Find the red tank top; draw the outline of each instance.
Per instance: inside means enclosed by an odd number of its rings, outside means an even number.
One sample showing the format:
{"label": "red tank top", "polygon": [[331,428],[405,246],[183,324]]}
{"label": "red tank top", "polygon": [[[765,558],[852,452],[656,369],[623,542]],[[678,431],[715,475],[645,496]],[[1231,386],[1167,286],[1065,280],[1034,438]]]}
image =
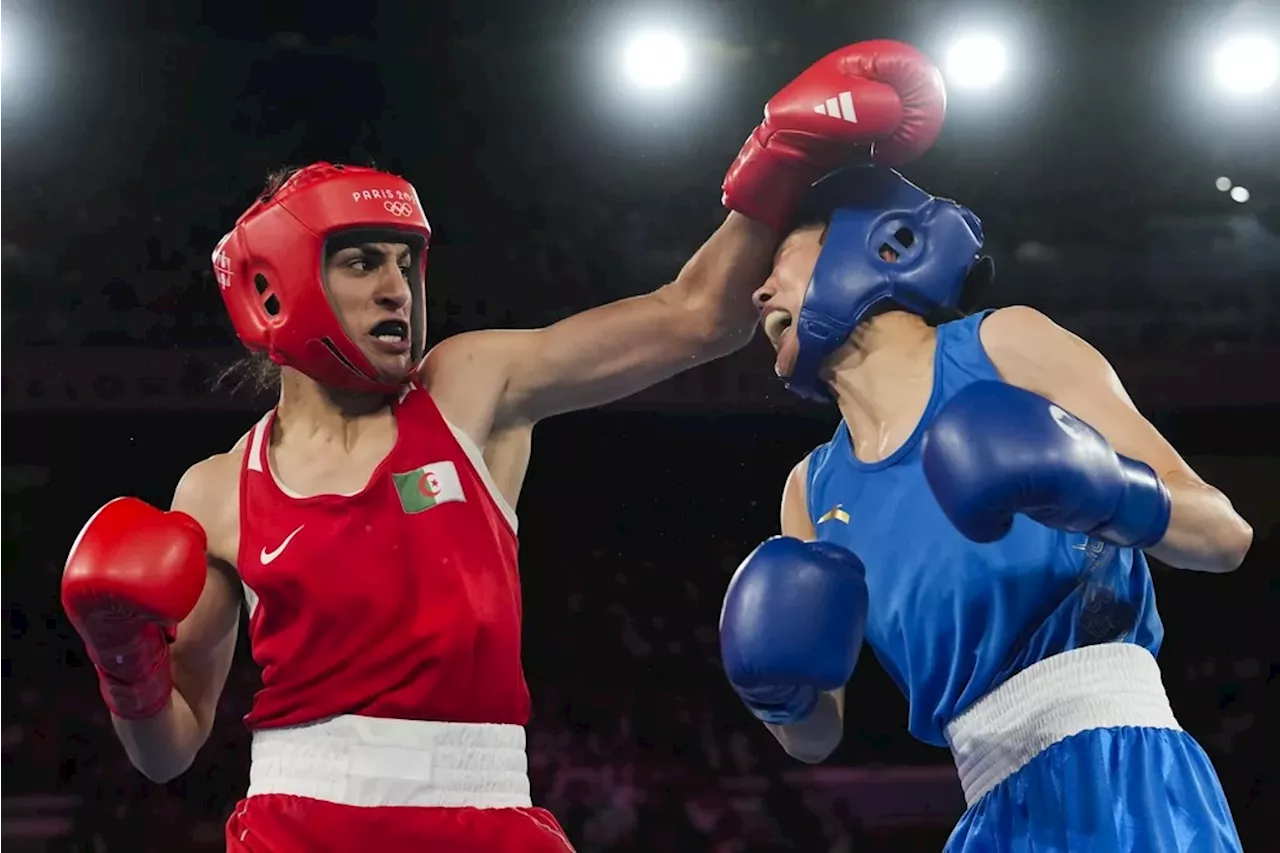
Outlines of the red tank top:
{"label": "red tank top", "polygon": [[291,498],[271,474],[267,453],[274,413],[269,413],[251,430],[241,472],[239,570],[250,612],[249,631],[253,656],[262,669],[262,685],[245,720],[251,729],[296,725],[343,714],[405,719],[524,725],[529,714],[529,697],[521,664],[521,608],[514,515],[493,484],[476,445],[446,422],[426,390],[414,385],[395,407],[397,442],[359,494]]}

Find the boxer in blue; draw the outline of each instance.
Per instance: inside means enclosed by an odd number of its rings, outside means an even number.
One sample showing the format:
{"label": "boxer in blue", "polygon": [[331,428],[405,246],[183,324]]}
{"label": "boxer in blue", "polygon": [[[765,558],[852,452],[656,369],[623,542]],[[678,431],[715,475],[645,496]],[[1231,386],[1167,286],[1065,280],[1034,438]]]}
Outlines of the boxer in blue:
{"label": "boxer in blue", "polygon": [[858,703],[843,693],[865,639],[909,701],[909,731],[923,742],[951,748],[968,806],[948,843],[947,851],[1239,851],[1240,843],[1220,785],[1205,752],[1180,727],[1169,705],[1156,659],[1163,633],[1144,551],[1179,569],[1226,573],[1240,566],[1253,534],[1223,494],[1204,482],[1135,408],[1109,364],[1098,352],[1033,309],[1018,306],[964,317],[957,309],[964,291],[993,273],[978,219],[964,207],[930,196],[886,168],[852,168],[814,185],[805,219],[782,242],[769,281],[754,295],[766,333],[777,351],[776,371],[790,389],[806,397],[834,401],[843,417],[831,441],[815,449],[791,471],[782,496],[782,535],[765,541],[745,560],[729,584],[721,619],[721,646],[727,677],[752,713],[801,761],[821,762],[841,740],[845,709]]}

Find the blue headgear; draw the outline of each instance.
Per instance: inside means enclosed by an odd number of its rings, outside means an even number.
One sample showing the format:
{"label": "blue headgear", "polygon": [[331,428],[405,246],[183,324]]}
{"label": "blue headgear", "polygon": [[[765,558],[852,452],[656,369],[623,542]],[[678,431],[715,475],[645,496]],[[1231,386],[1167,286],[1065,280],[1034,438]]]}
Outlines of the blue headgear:
{"label": "blue headgear", "polygon": [[[886,299],[922,315],[941,307],[956,307],[967,278],[978,266],[988,278],[993,268],[989,259],[978,256],[984,242],[981,222],[971,211],[951,201],[933,197],[888,168],[858,166],[832,174],[813,186],[800,214],[831,210],[823,244],[795,325],[799,351],[793,371],[786,381],[787,388],[808,399],[829,400],[829,392],[819,374],[822,363],[846,341],[871,308]],[[893,261],[881,257],[887,247],[898,256]]]}

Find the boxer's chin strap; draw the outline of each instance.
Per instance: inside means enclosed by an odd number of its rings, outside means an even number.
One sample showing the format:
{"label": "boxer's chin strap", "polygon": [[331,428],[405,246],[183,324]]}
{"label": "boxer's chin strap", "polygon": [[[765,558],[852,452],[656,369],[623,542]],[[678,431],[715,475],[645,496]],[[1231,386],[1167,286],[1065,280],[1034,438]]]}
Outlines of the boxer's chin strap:
{"label": "boxer's chin strap", "polygon": [[798,345],[797,357],[790,376],[782,378],[787,389],[806,399],[818,402],[832,402],[832,395],[821,378],[822,365],[828,356],[836,351],[848,338],[860,317],[854,318],[853,323],[838,322],[820,313],[802,307],[795,328]]}

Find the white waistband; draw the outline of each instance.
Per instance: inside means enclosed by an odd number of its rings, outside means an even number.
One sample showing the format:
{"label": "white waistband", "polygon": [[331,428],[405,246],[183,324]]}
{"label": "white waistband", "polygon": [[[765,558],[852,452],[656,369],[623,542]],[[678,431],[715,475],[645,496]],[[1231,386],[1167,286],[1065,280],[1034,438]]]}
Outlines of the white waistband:
{"label": "white waistband", "polygon": [[344,715],[304,726],[254,731],[248,796],[275,794],[301,796],[355,806],[516,807],[531,806],[523,727],[513,725],[449,723],[378,718]]}
{"label": "white waistband", "polygon": [[1156,660],[1145,648],[1127,643],[1107,643],[1065,652],[1035,663],[984,696],[946,726],[945,736],[953,754],[966,800],[969,806],[1050,746],[1070,736],[1092,729],[1130,726],[1181,730],[1169,704]]}

